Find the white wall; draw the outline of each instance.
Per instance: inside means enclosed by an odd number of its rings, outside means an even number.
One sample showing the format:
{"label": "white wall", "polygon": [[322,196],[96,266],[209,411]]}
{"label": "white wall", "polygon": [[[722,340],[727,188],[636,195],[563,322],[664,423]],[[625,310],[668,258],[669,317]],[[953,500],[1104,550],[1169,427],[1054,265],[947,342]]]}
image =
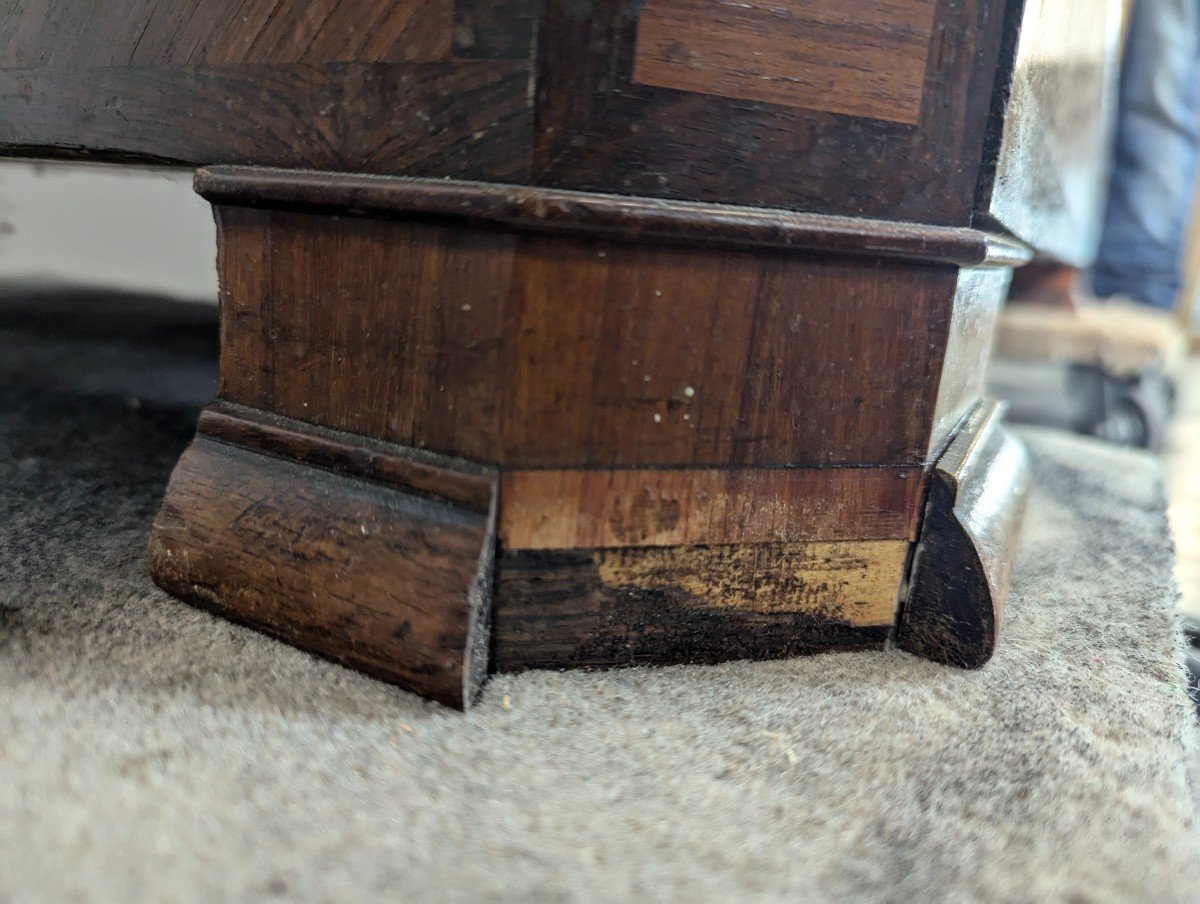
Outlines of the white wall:
{"label": "white wall", "polygon": [[143,292],[189,300],[216,300],[215,227],[209,205],[191,190],[191,170],[66,163],[0,160],[0,281],[36,281]]}

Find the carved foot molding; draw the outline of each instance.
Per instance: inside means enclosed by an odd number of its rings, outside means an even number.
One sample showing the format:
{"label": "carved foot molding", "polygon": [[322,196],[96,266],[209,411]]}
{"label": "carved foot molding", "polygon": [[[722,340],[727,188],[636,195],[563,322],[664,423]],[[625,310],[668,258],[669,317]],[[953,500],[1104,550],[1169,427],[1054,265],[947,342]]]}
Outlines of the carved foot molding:
{"label": "carved foot molding", "polygon": [[187,600],[455,707],[469,706],[491,670],[718,661],[886,646],[970,668],[984,663],[994,648],[1026,483],[1023,456],[980,389],[996,312],[1023,247],[975,230],[476,183],[216,167],[197,174],[198,189],[215,204],[220,234],[222,346],[220,388],[172,479],[151,539],[152,574],[159,585]]}

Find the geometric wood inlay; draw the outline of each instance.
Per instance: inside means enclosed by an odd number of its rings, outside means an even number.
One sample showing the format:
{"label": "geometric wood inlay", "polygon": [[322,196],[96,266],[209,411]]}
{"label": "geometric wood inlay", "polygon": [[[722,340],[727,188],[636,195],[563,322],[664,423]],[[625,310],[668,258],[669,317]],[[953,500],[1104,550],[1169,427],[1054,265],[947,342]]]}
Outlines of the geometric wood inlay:
{"label": "geometric wood inlay", "polygon": [[910,124],[918,123],[936,0],[742,0],[647,0],[639,19],[634,78],[638,84]]}

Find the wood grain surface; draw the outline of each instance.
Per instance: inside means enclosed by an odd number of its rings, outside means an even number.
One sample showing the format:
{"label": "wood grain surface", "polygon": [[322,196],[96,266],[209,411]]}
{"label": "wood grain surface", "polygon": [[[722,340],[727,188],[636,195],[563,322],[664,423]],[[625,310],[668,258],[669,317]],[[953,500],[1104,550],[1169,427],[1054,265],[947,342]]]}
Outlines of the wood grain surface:
{"label": "wood grain surface", "polygon": [[12,69],[116,67],[188,67],[225,64],[274,65],[297,64],[426,62],[450,58],[454,8],[453,0],[390,0],[386,3],[366,3],[341,0],[123,0],[118,4],[99,4],[89,0],[9,0],[0,29],[0,66]]}
{"label": "wood grain surface", "polygon": [[866,264],[820,255],[793,256],[522,235],[433,225],[223,207],[219,209],[224,332],[219,393],[223,398],[321,425],[507,468],[593,468],[671,466],[735,466],[918,465],[926,458],[956,276],[954,268],[871,261]]}
{"label": "wood grain surface", "polygon": [[196,191],[214,204],[446,223],[547,235],[573,234],[629,241],[731,249],[768,249],[975,266],[1021,266],[1031,258],[1030,248],[1005,236],[974,229],[718,204],[631,197],[517,185],[405,177],[382,178],[377,176],[254,167],[217,166],[198,169],[194,181]]}
{"label": "wood grain surface", "polygon": [[750,0],[736,4],[713,0],[647,0],[639,16],[634,74],[635,83],[916,125],[919,117],[936,0]]}
{"label": "wood grain surface", "polygon": [[986,0],[864,0],[727,4],[697,0],[501,0],[112,0],[9,0],[0,19],[0,152],[21,155],[62,155],[200,165],[231,163],[498,181],[634,195],[719,202],[943,225],[969,226],[1004,21]]}
{"label": "wood grain surface", "polygon": [[498,534],[504,549],[554,549],[780,543],[821,540],[914,539],[923,494],[923,476],[919,468],[824,468],[816,469],[669,469],[503,471]]}
{"label": "wood grain surface", "polygon": [[586,667],[724,661],[741,658],[772,658],[820,651],[881,647],[889,632],[909,546],[905,541],[870,541],[859,543],[765,544],[741,546],[503,553],[498,557],[493,630],[494,669]]}
{"label": "wood grain surface", "polygon": [[467,2],[461,10],[450,0],[125,0],[105,5],[86,0],[10,0],[0,21],[0,141],[10,152],[28,153],[35,147],[121,159],[127,156],[187,164],[233,162],[376,172],[409,170],[437,176],[451,175],[518,180],[529,178],[533,112],[529,103],[534,53],[528,24],[501,17],[487,20],[488,39],[460,54],[473,34],[479,4]]}
{"label": "wood grain surface", "polygon": [[[547,0],[541,31],[533,167],[538,185],[638,195],[718,201],[938,224],[969,224],[1004,21],[992,0],[940,0],[936,2],[918,115],[914,124],[908,101],[882,119],[640,84],[635,78],[641,4],[624,0]],[[739,67],[753,72],[785,27],[779,27],[751,48]],[[906,63],[896,54],[881,51],[865,68],[875,71]],[[750,2],[721,4],[724,16],[761,5]],[[885,20],[899,4],[873,4]],[[737,38],[724,28],[713,44]],[[864,4],[841,3],[838,10],[863,10]],[[785,11],[796,8],[791,2],[770,4]],[[807,67],[798,67],[794,77],[804,79]],[[679,44],[687,44],[682,29],[677,29]]]}
{"label": "wood grain surface", "polygon": [[482,515],[488,514],[494,502],[496,479],[494,470],[477,464],[398,446],[367,437],[342,433],[217,399],[201,412],[197,431],[205,436],[249,450],[363,480],[383,483],[417,496],[443,501]]}
{"label": "wood grain surface", "polygon": [[451,706],[466,708],[477,694],[485,677],[494,528],[490,516],[232,446],[200,435],[185,453],[174,473],[150,539],[151,574],[161,587],[192,603],[260,629],[303,648],[393,682]]}

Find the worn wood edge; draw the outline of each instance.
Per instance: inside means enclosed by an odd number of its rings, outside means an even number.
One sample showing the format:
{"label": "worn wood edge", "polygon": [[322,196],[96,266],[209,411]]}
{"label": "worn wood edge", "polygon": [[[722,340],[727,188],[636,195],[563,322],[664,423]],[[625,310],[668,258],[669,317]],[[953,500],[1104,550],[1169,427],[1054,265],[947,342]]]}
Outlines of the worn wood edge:
{"label": "worn wood edge", "polygon": [[500,478],[500,510],[497,533],[504,550],[659,547],[821,541],[914,540],[924,500],[924,472],[915,466],[811,468],[757,467],[682,467],[606,469],[503,469]]}
{"label": "worn wood edge", "polygon": [[[385,661],[364,651],[361,639],[346,636],[339,618],[306,618],[271,575],[271,558],[306,560],[311,553],[300,543],[288,548],[288,531],[278,531],[279,547],[230,550],[231,555],[244,552],[254,557],[254,574],[262,576],[257,590],[272,598],[273,608],[244,603],[246,584],[230,587],[195,563],[194,549],[198,545],[221,558],[227,525],[213,529],[204,516],[214,502],[188,478],[188,466],[204,468],[203,455],[232,459],[234,468],[244,473],[247,457],[274,475],[281,469],[305,473],[300,479],[318,481],[321,470],[198,434],[176,466],[148,540],[149,575],[159,587],[184,601],[316,655],[354,669],[456,709],[467,710],[480,695],[489,675],[492,583],[495,548],[496,483],[493,477],[493,496],[484,515],[431,499],[407,494],[400,488],[382,487],[374,491],[393,518],[413,517],[423,511],[456,511],[478,524],[467,543],[478,551],[467,564],[472,576],[461,598],[465,620],[447,612],[445,630],[436,631],[440,642],[461,642],[462,652],[448,664],[420,650]],[[418,560],[436,540],[435,535],[421,537],[418,533],[411,547],[399,550],[393,542],[379,552]],[[385,616],[402,629],[407,628],[407,603],[393,612],[381,612],[375,600],[356,601],[376,617]],[[413,591],[412,611],[425,611],[438,601]],[[389,632],[385,642],[405,644],[405,631]],[[355,482],[353,478],[331,472],[323,481]],[[387,497],[412,500],[411,508],[389,502]],[[291,515],[297,522],[308,512],[299,506]],[[326,485],[319,493],[326,497],[337,493]],[[362,542],[369,545],[372,539],[364,529]]]}
{"label": "worn wood edge", "polygon": [[197,433],[229,444],[325,470],[392,486],[423,497],[442,500],[481,514],[488,514],[494,503],[493,487],[497,473],[496,469],[481,464],[323,427],[257,409],[217,399],[201,412]]}
{"label": "worn wood edge", "polygon": [[314,213],[463,222],[477,228],[501,228],[523,232],[584,234],[626,241],[649,241],[673,244],[788,250],[970,266],[1018,266],[1030,260],[1030,249],[1016,240],[971,229],[688,201],[667,200],[494,183],[236,166],[213,166],[195,171],[195,190],[213,204],[305,211]]}
{"label": "worn wood edge", "polygon": [[944,452],[933,471],[920,536],[915,547],[909,582],[897,619],[896,646],[916,655],[963,668],[980,668],[990,659],[996,648],[1029,487],[1028,459],[1024,446],[1002,426],[1003,405],[987,399],[971,413]]}

